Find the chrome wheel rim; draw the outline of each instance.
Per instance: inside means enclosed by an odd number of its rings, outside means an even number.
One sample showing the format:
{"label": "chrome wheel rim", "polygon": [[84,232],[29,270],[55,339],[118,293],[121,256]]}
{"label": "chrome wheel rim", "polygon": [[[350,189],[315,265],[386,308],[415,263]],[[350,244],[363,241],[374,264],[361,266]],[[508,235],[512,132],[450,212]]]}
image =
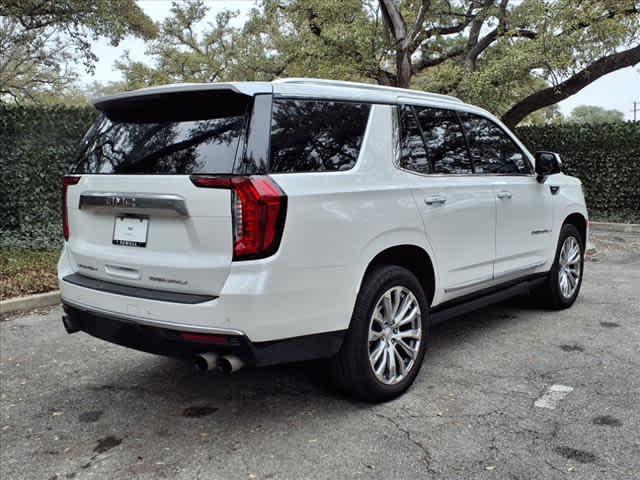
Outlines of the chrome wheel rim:
{"label": "chrome wheel rim", "polygon": [[558,279],[560,292],[565,299],[570,299],[575,293],[578,287],[580,279],[582,266],[581,261],[581,252],[580,245],[575,237],[570,236],[565,239],[561,248],[559,259],[559,270]]}
{"label": "chrome wheel rim", "polygon": [[420,306],[415,296],[407,287],[395,286],[384,292],[377,302],[373,311],[369,326],[368,349],[371,368],[378,380],[385,384],[390,385],[396,384],[404,379],[414,366],[420,349],[422,336]]}

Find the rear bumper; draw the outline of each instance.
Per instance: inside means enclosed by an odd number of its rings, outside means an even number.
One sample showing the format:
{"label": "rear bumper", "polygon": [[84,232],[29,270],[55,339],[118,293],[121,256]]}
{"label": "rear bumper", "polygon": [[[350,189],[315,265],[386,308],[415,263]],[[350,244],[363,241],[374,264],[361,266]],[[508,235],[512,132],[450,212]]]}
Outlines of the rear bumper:
{"label": "rear bumper", "polygon": [[211,287],[214,294],[204,295],[200,292],[169,292],[131,286],[94,279],[78,274],[78,269],[65,246],[58,265],[58,276],[62,300],[70,305],[113,316],[131,319],[141,324],[197,332],[233,331],[255,342],[264,342],[344,330],[349,327],[357,286],[343,268],[310,269],[303,266],[293,267],[274,258],[232,263],[229,274],[222,289],[218,291]]}
{"label": "rear bumper", "polygon": [[[103,340],[126,347],[154,354],[191,359],[198,353],[211,352],[236,355],[249,365],[262,366],[332,357],[339,351],[345,331],[331,332],[264,342],[251,342],[241,331],[214,329],[205,330],[184,328],[178,324],[140,322],[139,320],[95,311],[89,308],[73,305],[63,300],[63,306],[67,323],[73,325],[76,329]],[[217,335],[224,337],[224,343],[216,344],[185,340],[181,333],[194,331]]]}

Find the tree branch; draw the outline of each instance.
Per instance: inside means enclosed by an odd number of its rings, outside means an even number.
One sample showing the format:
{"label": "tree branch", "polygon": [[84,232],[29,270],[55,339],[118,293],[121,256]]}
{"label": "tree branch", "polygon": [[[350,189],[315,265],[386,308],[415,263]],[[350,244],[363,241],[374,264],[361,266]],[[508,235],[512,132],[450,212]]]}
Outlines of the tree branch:
{"label": "tree branch", "polygon": [[640,43],[636,46],[621,52],[610,54],[595,61],[560,84],[539,91],[525,98],[516,104],[502,116],[502,121],[510,128],[514,127],[528,115],[542,108],[552,105],[569,97],[599,78],[613,71],[640,63]]}
{"label": "tree branch", "polygon": [[380,4],[384,20],[388,24],[389,30],[393,37],[394,45],[396,48],[400,47],[404,49],[407,38],[406,33],[406,23],[398,8],[392,0],[380,0]]}

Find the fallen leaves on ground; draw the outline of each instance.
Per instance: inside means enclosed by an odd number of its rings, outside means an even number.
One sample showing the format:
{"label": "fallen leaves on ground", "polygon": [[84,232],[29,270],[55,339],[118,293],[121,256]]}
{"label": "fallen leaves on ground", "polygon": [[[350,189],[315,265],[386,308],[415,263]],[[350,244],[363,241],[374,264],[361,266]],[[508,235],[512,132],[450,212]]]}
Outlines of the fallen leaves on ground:
{"label": "fallen leaves on ground", "polygon": [[56,271],[56,265],[59,255],[59,251],[34,251],[24,250],[2,249],[0,253],[0,299],[5,300],[11,298],[57,290],[58,286]]}

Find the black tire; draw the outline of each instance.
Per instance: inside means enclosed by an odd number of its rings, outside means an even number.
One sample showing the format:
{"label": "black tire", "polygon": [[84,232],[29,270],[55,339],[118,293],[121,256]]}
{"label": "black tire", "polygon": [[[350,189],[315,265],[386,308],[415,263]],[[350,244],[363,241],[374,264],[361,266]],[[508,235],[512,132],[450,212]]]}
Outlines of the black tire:
{"label": "black tire", "polygon": [[[553,265],[544,283],[537,289],[534,292],[536,299],[543,307],[557,310],[569,308],[575,301],[579,294],[584,273],[584,258],[585,246],[582,238],[579,232],[575,226],[570,224],[564,224],[560,233]],[[559,277],[561,271],[560,258],[561,250],[565,240],[570,237],[574,237],[580,247],[580,252],[579,269],[580,273],[575,291],[570,297],[565,297],[561,292]]]}
{"label": "black tire", "polygon": [[[409,270],[398,266],[382,265],[371,272],[365,277],[356,302],[350,326],[339,352],[330,362],[330,375],[335,385],[348,395],[358,399],[370,402],[381,402],[391,400],[406,391],[414,381],[422,364],[426,348],[428,317],[428,303],[421,284]],[[401,380],[394,384],[386,384],[377,378],[370,363],[369,356],[369,328],[374,309],[385,292],[396,286],[404,287],[412,293],[420,307],[421,340],[412,366]]]}

